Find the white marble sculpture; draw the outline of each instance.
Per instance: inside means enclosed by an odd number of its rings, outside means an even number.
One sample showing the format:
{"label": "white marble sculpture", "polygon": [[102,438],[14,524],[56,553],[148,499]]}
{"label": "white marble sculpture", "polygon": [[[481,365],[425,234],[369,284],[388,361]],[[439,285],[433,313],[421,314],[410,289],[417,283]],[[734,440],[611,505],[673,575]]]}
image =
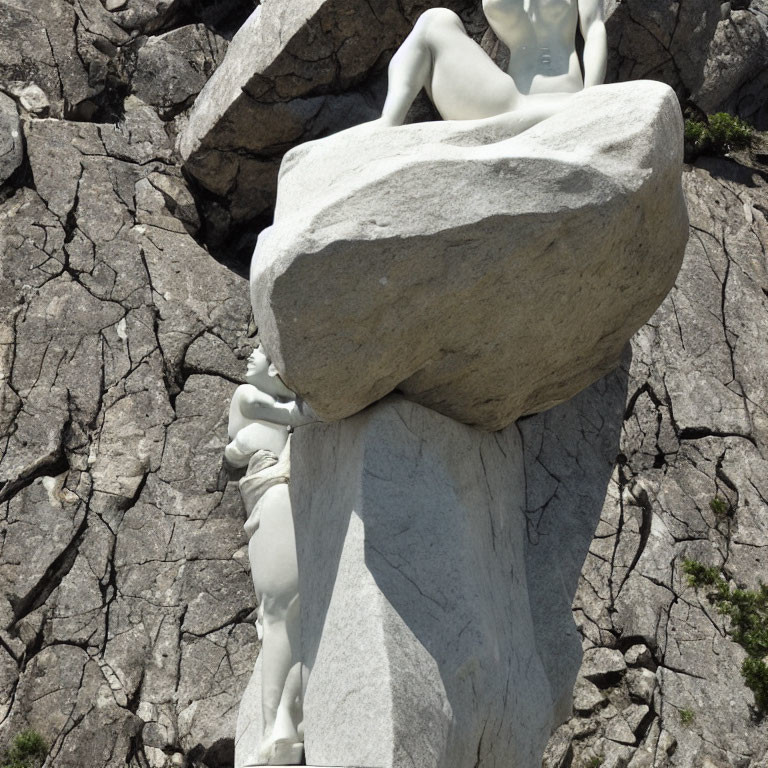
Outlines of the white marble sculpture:
{"label": "white marble sculpture", "polygon": [[[498,37],[510,47],[510,67],[505,74],[466,33],[457,15],[443,8],[424,12],[390,64],[388,92],[381,119],[291,150],[281,168],[274,224],[261,233],[251,268],[251,303],[261,339],[282,375],[327,423],[301,427],[289,442],[281,428],[310,420],[290,393],[256,381],[232,402],[230,460],[250,465],[241,486],[246,506],[262,516],[250,550],[264,613],[263,673],[248,685],[239,718],[235,768],[295,761],[305,723],[309,765],[442,768],[536,768],[550,732],[567,717],[581,648],[569,608],[615,454],[614,446],[591,478],[595,499],[580,531],[548,566],[551,581],[527,579],[540,573],[528,551],[526,510],[546,489],[526,486],[526,451],[514,421],[568,399],[614,366],[628,337],[653,313],[675,279],[688,232],[681,182],[682,120],[676,96],[663,84],[602,86],[608,53],[599,0],[484,0],[483,8]],[[401,127],[414,98],[423,87],[446,122]],[[281,605],[285,662],[275,662],[267,644],[267,606]],[[260,552],[253,545],[269,513],[278,521],[274,541],[287,550],[290,519],[290,554],[280,555],[265,529]],[[620,424],[624,399],[619,391],[613,408],[606,398],[605,424]],[[556,595],[557,616],[535,608],[543,593]],[[579,25],[585,43],[582,70],[575,44]],[[293,507],[286,492],[291,451]],[[273,454],[255,451],[274,439]],[[556,653],[541,637],[554,633]],[[274,575],[258,570],[274,562]]]}
{"label": "white marble sculpture", "polygon": [[294,393],[287,389],[259,347],[248,359],[246,377],[248,383],[238,387],[231,401],[228,430],[231,441],[225,449],[225,460],[234,468],[248,467],[238,486],[248,515],[245,527],[249,542],[249,556],[254,586],[259,600],[258,623],[261,642],[261,705],[260,742],[257,750],[244,758],[244,765],[285,765],[300,764],[303,753],[302,710],[302,677],[299,650],[299,608],[298,573],[292,513],[288,489],[290,474],[290,427],[314,420],[311,414],[297,405]]}
{"label": "white marble sculpture", "polygon": [[[430,9],[421,15],[410,34],[390,61],[387,97],[379,123],[391,126],[401,125],[416,95],[424,88],[443,118],[447,120],[481,120],[513,115],[515,123],[534,124],[560,110],[571,94],[604,81],[607,57],[606,35],[600,0],[483,0],[483,9],[491,27],[510,51],[509,69],[505,74],[466,32],[460,19],[454,12],[444,8]],[[576,49],[577,23],[584,39],[583,77]]]}

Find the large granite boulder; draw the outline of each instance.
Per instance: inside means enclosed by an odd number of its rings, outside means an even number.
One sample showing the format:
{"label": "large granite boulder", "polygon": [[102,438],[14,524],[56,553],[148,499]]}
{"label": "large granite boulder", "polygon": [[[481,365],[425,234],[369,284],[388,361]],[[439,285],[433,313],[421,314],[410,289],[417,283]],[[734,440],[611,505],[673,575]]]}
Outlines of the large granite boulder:
{"label": "large granite boulder", "polygon": [[289,386],[305,398],[325,421],[348,417],[394,390],[459,421],[493,431],[566,400],[616,365],[626,342],[656,309],[674,282],[687,238],[687,216],[681,189],[682,121],[674,92],[660,83],[640,82],[595,88],[576,95],[568,109],[513,138],[500,137],[497,129],[473,123],[433,123],[396,129],[363,127],[293,149],[283,163],[274,225],[261,235],[253,258],[251,280],[254,314],[264,345]]}

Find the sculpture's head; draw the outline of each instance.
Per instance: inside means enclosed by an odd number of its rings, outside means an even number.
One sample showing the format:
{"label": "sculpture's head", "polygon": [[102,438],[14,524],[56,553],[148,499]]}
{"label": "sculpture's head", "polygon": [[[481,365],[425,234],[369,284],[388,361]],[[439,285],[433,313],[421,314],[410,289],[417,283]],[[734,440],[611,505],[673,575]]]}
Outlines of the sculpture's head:
{"label": "sculpture's head", "polygon": [[294,399],[296,394],[286,387],[275,368],[264,353],[263,349],[260,344],[247,359],[246,368],[246,381],[269,395],[284,399]]}

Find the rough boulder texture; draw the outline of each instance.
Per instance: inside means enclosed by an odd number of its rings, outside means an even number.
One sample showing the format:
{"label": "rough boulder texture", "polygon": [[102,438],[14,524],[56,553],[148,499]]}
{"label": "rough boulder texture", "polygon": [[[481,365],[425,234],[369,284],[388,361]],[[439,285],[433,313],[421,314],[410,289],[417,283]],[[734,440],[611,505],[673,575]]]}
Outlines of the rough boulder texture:
{"label": "rough boulder texture", "polygon": [[[205,243],[237,243],[244,232],[232,223],[270,217],[278,162],[286,149],[349,123],[350,115],[375,115],[383,92],[382,73],[407,24],[373,41],[368,26],[355,27],[354,57],[337,56],[349,27],[341,3],[264,2],[261,22],[289,28],[298,6],[316,8],[323,25],[294,24],[297,34],[267,41],[285,67],[262,72],[265,93],[252,100],[261,114],[273,108],[311,116],[284,135],[258,137],[261,121],[242,121],[244,133],[269,150],[219,152],[222,168],[201,180],[183,168],[176,147],[198,89],[222,61],[233,33],[254,12],[256,0],[0,0],[0,214],[0,755],[21,731],[34,728],[48,742],[50,768],[230,768],[237,707],[259,651],[239,496],[220,471],[228,404],[250,350],[247,265],[219,246],[235,273],[213,258]],[[529,584],[557,566],[567,582],[583,563],[563,558],[562,541],[600,520],[572,605],[585,651],[570,720],[552,736],[545,767],[763,768],[768,760],[768,736],[739,670],[746,655],[704,593],[688,586],[681,564],[688,557],[719,568],[732,585],[753,588],[768,577],[768,359],[764,353],[768,317],[768,174],[758,146],[753,153],[701,159],[682,174],[691,228],[683,266],[668,300],[636,335],[622,367],[563,405],[520,421],[528,480],[526,557]],[[714,3],[709,0],[625,0],[609,8],[610,79],[661,79],[673,87],[684,106],[736,111],[766,127],[766,0]],[[479,21],[479,2],[459,8],[475,37],[494,52],[493,37]],[[226,163],[268,163],[272,190],[256,173],[250,187]],[[333,76],[318,61],[318,41],[328,35]],[[541,627],[558,611],[542,600],[531,609]],[[553,626],[550,655],[562,649],[562,627]],[[321,96],[324,106],[316,119],[303,102]],[[561,589],[550,599],[568,606],[574,597]],[[399,2],[409,23],[420,8]],[[213,129],[199,140],[217,148]],[[248,258],[258,229],[248,228]],[[381,15],[384,3],[362,4]]]}
{"label": "rough boulder texture", "polygon": [[[283,163],[274,225],[262,233],[254,255],[251,276],[254,315],[266,350],[289,386],[307,400],[322,420],[333,420],[351,415],[396,389],[417,402],[463,422],[489,430],[502,429],[521,416],[542,411],[567,399],[617,365],[626,341],[655,310],[675,280],[688,234],[685,205],[680,184],[682,124],[677,100],[668,86],[647,82],[599,87],[577,95],[565,110],[516,137],[492,142],[483,129],[441,122],[397,129],[362,129],[307,144],[291,152]],[[324,178],[322,191],[312,182]]]}

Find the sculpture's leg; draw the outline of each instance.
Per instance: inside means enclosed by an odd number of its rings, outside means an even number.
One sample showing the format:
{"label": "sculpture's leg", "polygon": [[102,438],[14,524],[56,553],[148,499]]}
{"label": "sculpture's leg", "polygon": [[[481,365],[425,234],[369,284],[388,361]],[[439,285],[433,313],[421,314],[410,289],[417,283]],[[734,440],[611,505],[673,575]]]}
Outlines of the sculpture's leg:
{"label": "sculpture's leg", "polygon": [[[302,666],[300,661],[294,661],[285,680],[279,705],[275,717],[271,740],[273,745],[268,762],[273,765],[291,765],[301,763],[304,749],[302,727]],[[287,627],[292,649],[297,650],[299,641],[299,604],[298,599],[292,607]]]}
{"label": "sculpture's leg", "polygon": [[292,653],[285,620],[276,610],[267,596],[262,598],[265,606],[264,623],[264,632],[261,653],[263,658],[262,707],[264,741],[261,746],[261,751],[266,762],[274,740],[273,736],[275,721],[287,677],[292,665]]}
{"label": "sculpture's leg", "polygon": [[402,125],[409,109],[421,89],[428,86],[432,68],[432,53],[427,43],[425,31],[429,11],[420,17],[413,29],[391,60],[388,71],[388,92],[382,112],[381,122],[391,126]]}
{"label": "sculpture's leg", "polygon": [[[300,762],[301,746],[297,726],[300,721],[301,676],[290,673],[298,666],[300,637],[299,623],[298,573],[294,540],[294,532],[288,485],[281,483],[268,489],[258,501],[259,525],[248,544],[255,590],[260,597],[263,615],[262,664],[262,677],[261,686],[263,734],[258,759],[260,764],[287,764]],[[292,755],[285,755],[287,749]]]}
{"label": "sculpture's leg", "polygon": [[262,659],[259,654],[253,672],[242,698],[239,710],[235,742],[235,768],[249,768],[260,764],[259,748],[263,738],[262,730],[263,723],[261,703]]}
{"label": "sculpture's leg", "polygon": [[459,17],[449,9],[435,8],[424,12],[390,62],[388,91],[380,122],[387,125],[401,125],[414,99],[422,88],[426,88],[428,94],[444,119],[481,119],[513,110],[519,101],[519,94],[511,77],[502,72],[477,43],[468,36]]}
{"label": "sculpture's leg", "polygon": [[285,610],[281,605],[279,611],[274,611],[274,605],[265,605],[264,639],[262,645],[263,669],[262,685],[263,741],[260,748],[261,764],[280,765],[297,764],[301,762],[303,748],[297,727],[300,720],[301,705],[301,665],[298,659],[299,627],[299,602],[297,596]]}

